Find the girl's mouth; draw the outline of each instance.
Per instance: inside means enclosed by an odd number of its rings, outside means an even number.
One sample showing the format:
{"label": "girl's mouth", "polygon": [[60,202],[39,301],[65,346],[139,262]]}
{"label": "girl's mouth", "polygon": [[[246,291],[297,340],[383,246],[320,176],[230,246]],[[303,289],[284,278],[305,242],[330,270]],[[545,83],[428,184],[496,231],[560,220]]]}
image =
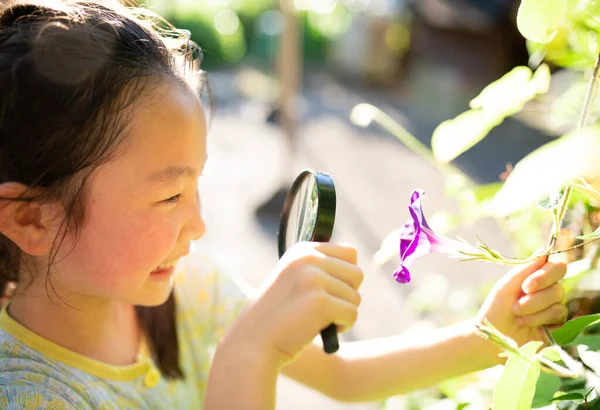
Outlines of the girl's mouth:
{"label": "girl's mouth", "polygon": [[174,273],[178,260],[175,260],[175,261],[164,264],[159,265],[156,269],[151,272],[151,276],[157,278],[169,277]]}

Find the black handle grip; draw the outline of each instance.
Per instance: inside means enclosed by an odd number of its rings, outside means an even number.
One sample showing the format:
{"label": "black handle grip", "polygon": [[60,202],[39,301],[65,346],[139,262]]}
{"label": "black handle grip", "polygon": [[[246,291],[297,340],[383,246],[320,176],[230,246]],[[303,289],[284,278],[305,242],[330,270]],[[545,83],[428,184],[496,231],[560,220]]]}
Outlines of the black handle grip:
{"label": "black handle grip", "polygon": [[326,328],[321,331],[321,336],[323,343],[324,351],[329,354],[337,352],[339,348],[339,344],[336,325],[332,324]]}

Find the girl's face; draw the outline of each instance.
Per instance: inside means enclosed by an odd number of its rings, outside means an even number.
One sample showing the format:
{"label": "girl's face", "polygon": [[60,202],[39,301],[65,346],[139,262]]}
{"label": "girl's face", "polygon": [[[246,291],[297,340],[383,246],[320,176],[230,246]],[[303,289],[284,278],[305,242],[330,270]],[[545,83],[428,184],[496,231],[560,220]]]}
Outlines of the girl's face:
{"label": "girl's face", "polygon": [[171,292],[174,264],[189,251],[190,241],[201,237],[205,229],[200,213],[200,201],[196,184],[206,160],[206,119],[199,98],[180,85],[164,84],[150,95],[140,97],[132,108],[131,123],[124,142],[114,159],[98,168],[88,181],[85,201],[86,215],[78,236],[70,233],[60,248],[51,279],[60,296],[69,300],[69,294],[78,298],[110,299],[138,305],[155,305],[163,303]]}

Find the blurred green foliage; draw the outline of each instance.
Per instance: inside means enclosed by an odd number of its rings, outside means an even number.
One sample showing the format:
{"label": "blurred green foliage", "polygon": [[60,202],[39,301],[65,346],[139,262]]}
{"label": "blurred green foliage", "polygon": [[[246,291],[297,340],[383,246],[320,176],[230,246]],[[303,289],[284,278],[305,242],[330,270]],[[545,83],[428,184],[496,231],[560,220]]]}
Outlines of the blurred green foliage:
{"label": "blurred green foliage", "polygon": [[[192,34],[192,39],[201,46],[204,52],[203,68],[207,69],[224,68],[243,62],[257,65],[265,69],[274,69],[279,39],[283,23],[277,0],[265,0],[207,1],[203,3],[181,0],[175,2],[167,0],[150,0],[149,6],[178,28],[189,30]],[[319,13],[311,11],[298,11],[299,24],[303,27],[302,33],[303,55],[305,64],[318,64],[326,59],[328,46],[332,38],[345,32],[351,24],[352,15],[343,4],[339,4],[329,13]]]}

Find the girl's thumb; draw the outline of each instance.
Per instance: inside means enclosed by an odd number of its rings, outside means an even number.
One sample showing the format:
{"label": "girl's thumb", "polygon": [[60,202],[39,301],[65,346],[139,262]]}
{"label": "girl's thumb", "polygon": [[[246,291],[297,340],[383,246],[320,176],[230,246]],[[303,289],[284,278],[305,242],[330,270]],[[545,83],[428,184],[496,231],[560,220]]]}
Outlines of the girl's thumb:
{"label": "girl's thumb", "polygon": [[517,293],[521,291],[522,285],[525,279],[535,272],[542,268],[547,262],[547,255],[542,255],[533,261],[526,264],[520,265],[514,268],[506,274],[506,276],[500,281],[505,283],[500,288],[512,293]]}

